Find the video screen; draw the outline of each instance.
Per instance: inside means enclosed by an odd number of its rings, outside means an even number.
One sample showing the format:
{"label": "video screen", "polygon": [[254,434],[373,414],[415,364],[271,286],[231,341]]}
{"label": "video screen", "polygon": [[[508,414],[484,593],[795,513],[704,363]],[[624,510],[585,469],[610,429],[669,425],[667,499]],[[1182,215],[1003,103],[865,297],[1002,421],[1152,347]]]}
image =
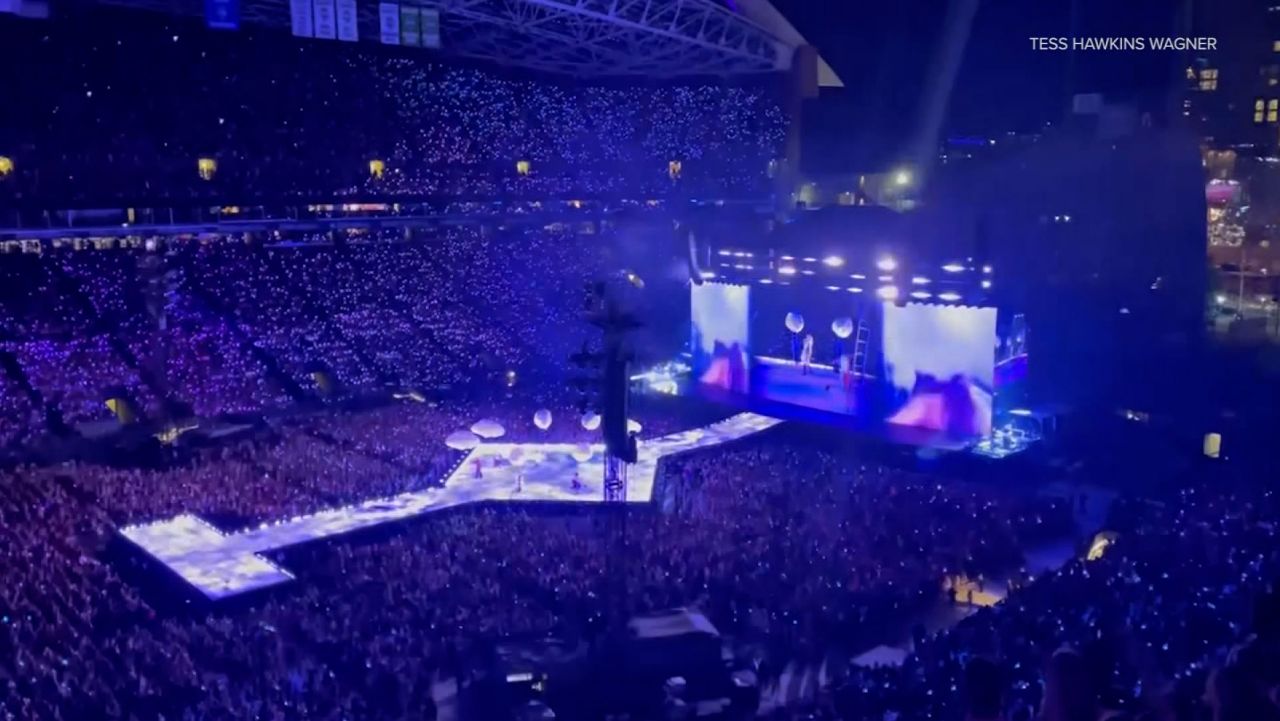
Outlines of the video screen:
{"label": "video screen", "polygon": [[996,308],[911,304],[903,306],[884,304],[883,363],[887,381],[892,387],[891,405],[895,410],[885,419],[890,423],[940,431],[955,437],[985,435],[990,431],[994,389],[994,355],[996,344]]}
{"label": "video screen", "polygon": [[814,287],[758,287],[752,297],[748,287],[707,284],[692,287],[694,370],[704,389],[733,392],[760,404],[778,404],[843,416],[865,425],[891,424],[934,431],[957,439],[989,433],[996,380],[997,309],[912,303],[900,306],[858,293]]}
{"label": "video screen", "polygon": [[749,338],[750,286],[717,284],[691,285],[691,300],[693,372],[701,384],[736,393],[747,393],[749,380]]}

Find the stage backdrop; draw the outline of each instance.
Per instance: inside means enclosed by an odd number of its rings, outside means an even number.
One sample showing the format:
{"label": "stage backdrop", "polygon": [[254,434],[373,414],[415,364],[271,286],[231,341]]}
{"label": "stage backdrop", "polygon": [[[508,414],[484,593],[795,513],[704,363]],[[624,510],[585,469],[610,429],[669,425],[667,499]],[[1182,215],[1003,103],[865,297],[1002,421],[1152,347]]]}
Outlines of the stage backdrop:
{"label": "stage backdrop", "polygon": [[990,433],[997,349],[997,309],[912,303],[901,306],[843,288],[768,286],[754,288],[706,284],[692,287],[692,348],[699,387],[721,398],[727,390],[762,412],[786,413],[785,408],[806,409],[813,420],[872,427],[888,424],[931,430],[959,440]]}

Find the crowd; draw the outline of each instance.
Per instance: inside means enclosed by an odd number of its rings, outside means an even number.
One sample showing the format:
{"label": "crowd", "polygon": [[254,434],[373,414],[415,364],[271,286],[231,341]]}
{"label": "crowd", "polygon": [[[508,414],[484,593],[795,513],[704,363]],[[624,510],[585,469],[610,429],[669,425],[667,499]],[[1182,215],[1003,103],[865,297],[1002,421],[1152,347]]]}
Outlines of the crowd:
{"label": "crowd", "polygon": [[7,254],[0,270],[0,354],[8,354],[0,422],[5,437],[16,443],[45,431],[43,410],[50,407],[71,428],[85,431],[118,418],[112,399],[122,400],[141,419],[155,422],[245,414],[271,414],[311,401],[331,402],[369,394],[514,385],[537,388],[575,373],[569,357],[597,334],[582,318],[586,287],[610,270],[613,241],[607,233],[581,238],[569,225],[545,227],[455,226],[443,229],[345,234],[316,241],[280,235],[252,240],[236,236],[169,238],[161,248],[130,239],[104,247],[56,244],[39,253]]}
{"label": "crowd", "polygon": [[[425,409],[377,411],[362,419],[344,413],[276,430],[274,439],[235,443],[159,474],[82,464],[4,474],[1,610],[8,620],[0,644],[0,710],[19,718],[71,719],[88,707],[103,709],[104,718],[427,718],[433,680],[458,674],[458,655],[479,639],[518,633],[572,633],[584,637],[599,630],[607,592],[605,534],[597,518],[495,509],[462,510],[396,530],[382,539],[341,540],[285,552],[287,566],[298,575],[297,587],[240,609],[205,614],[171,613],[143,599],[102,562],[102,547],[115,523],[187,509],[220,517],[267,518],[345,497],[366,497],[439,480],[429,473],[405,476],[397,465],[408,460],[425,469],[443,448],[438,439],[415,442],[404,429],[439,413],[440,429],[457,426],[458,418]],[[777,444],[767,439],[681,458],[662,470],[682,501],[674,512],[634,515],[627,536],[627,613],[699,605],[728,635],[758,642],[779,658],[827,646],[881,641],[905,631],[912,614],[940,600],[940,578],[955,570],[992,576],[1018,567],[1021,548],[1043,534],[1069,532],[1070,505],[861,464],[853,456]],[[360,458],[350,474],[332,470]],[[642,418],[655,429],[664,429],[658,418]],[[578,433],[566,423],[557,438]],[[502,417],[519,434],[519,421]]]}
{"label": "crowd", "polygon": [[[232,34],[207,30],[201,22],[112,8],[72,12],[53,22],[0,17],[0,45],[7,57],[41,69],[10,84],[0,154],[13,160],[13,173],[0,184],[0,197],[66,204],[145,199],[172,201],[370,195],[501,197],[664,197],[676,191],[715,197],[761,197],[769,189],[768,168],[782,144],[784,117],[768,90],[746,85],[590,86],[508,77],[503,73],[435,62],[427,53],[334,43],[297,43],[275,31],[245,27]],[[197,158],[214,160],[208,181],[197,175]],[[371,176],[370,160],[382,160],[381,178]],[[673,180],[670,162],[679,161],[680,176]]]}

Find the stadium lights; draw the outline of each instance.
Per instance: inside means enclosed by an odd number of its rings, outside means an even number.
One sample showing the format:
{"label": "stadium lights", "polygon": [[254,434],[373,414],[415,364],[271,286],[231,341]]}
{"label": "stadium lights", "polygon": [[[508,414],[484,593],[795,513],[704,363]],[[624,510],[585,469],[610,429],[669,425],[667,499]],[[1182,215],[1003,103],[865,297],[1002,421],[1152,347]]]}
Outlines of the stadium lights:
{"label": "stadium lights", "polygon": [[929,278],[921,276],[914,276],[912,279],[912,283],[916,285],[926,285],[931,282]]}
{"label": "stadium lights", "polygon": [[802,261],[812,263],[817,262],[818,259],[814,257],[804,257]]}
{"label": "stadium lights", "polygon": [[815,275],[815,271],[814,271],[810,269],[805,269],[800,272],[804,275],[809,276]]}
{"label": "stadium lights", "polygon": [[884,300],[897,300],[899,293],[898,287],[889,285],[891,286],[884,286],[877,289],[876,293],[878,297]]}
{"label": "stadium lights", "polygon": [[712,271],[702,271],[701,274],[702,279],[707,280],[716,278],[716,274]]}
{"label": "stadium lights", "polygon": [[966,268],[965,266],[959,263],[952,262],[941,267],[945,272],[952,273],[956,273],[963,272]]}
{"label": "stadium lights", "polygon": [[833,286],[829,285],[824,287],[829,291],[838,291],[841,289],[837,286]]}
{"label": "stadium lights", "polygon": [[921,290],[917,290],[910,294],[912,298],[922,300],[926,300],[931,297],[931,293]]}
{"label": "stadium lights", "polygon": [[993,270],[991,265],[987,264],[982,266],[982,272],[985,274],[991,274]]}
{"label": "stadium lights", "polygon": [[938,294],[937,299],[948,302],[955,302],[960,300],[961,296],[955,292],[947,291]]}
{"label": "stadium lights", "polygon": [[989,279],[985,279],[981,281],[981,287],[984,289],[989,289],[992,287],[992,283]]}
{"label": "stadium lights", "polygon": [[762,284],[771,284],[774,282],[770,279],[768,278],[764,278],[759,281]]}
{"label": "stadium lights", "polygon": [[851,274],[850,278],[857,280],[865,280],[866,276],[863,274],[854,273],[856,274]]}
{"label": "stadium lights", "polygon": [[784,261],[793,261],[795,260],[794,256],[788,255],[783,255],[779,258]]}
{"label": "stadium lights", "polygon": [[842,257],[831,255],[833,256],[828,256],[823,259],[823,263],[829,267],[836,268],[842,267],[844,265],[844,261]]}
{"label": "stadium lights", "polygon": [[722,249],[717,253],[721,256],[730,256],[732,255],[732,251],[726,249]]}
{"label": "stadium lights", "polygon": [[910,185],[912,181],[912,175],[910,171],[905,169],[903,169],[896,172],[894,176],[894,182],[897,186],[902,187]]}
{"label": "stadium lights", "polygon": [[797,273],[797,269],[793,266],[782,266],[778,268],[778,273],[782,275],[791,276],[795,275]]}
{"label": "stadium lights", "polygon": [[882,275],[878,277],[878,281],[885,282],[892,282],[895,278],[891,275]]}
{"label": "stadium lights", "polygon": [[878,260],[876,264],[878,269],[885,272],[893,272],[897,267],[897,261],[891,256],[884,256]]}
{"label": "stadium lights", "polygon": [[847,287],[847,291],[851,293],[862,293],[863,289],[860,287]]}

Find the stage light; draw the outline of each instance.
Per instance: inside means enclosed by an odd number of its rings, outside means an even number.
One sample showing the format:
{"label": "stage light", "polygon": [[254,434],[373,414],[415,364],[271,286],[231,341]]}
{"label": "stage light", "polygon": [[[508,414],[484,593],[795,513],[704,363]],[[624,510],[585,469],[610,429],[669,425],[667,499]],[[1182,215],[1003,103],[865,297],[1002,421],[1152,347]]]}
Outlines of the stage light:
{"label": "stage light", "polygon": [[989,289],[992,287],[992,283],[989,279],[985,279],[981,281],[981,287],[984,289]]}
{"label": "stage light", "polygon": [[801,271],[802,274],[807,276],[811,276],[815,275],[815,271],[814,271],[810,269],[805,269]]}
{"label": "stage light", "polygon": [[825,286],[827,290],[832,291],[837,291],[841,289],[837,286],[833,286],[827,285],[829,286]]}
{"label": "stage light", "polygon": [[896,172],[894,176],[894,181],[897,186],[904,187],[911,184],[912,180],[912,175],[910,171],[904,169]]}
{"label": "stage light", "polygon": [[802,261],[812,263],[817,261],[818,259],[814,257],[804,257]]}
{"label": "stage light", "polygon": [[716,274],[712,271],[702,271],[701,276],[703,279],[708,280],[716,278]]}
{"label": "stage light", "polygon": [[1023,408],[1014,408],[1008,412],[1012,415],[1027,417],[1034,415],[1031,410]]}
{"label": "stage light", "polygon": [[730,256],[732,255],[732,251],[725,249],[723,249],[717,252],[721,256]]}
{"label": "stage light", "polygon": [[926,285],[931,282],[929,278],[921,276],[914,276],[912,279],[912,283],[916,285]]}
{"label": "stage light", "polygon": [[780,275],[791,276],[795,275],[797,273],[797,269],[792,266],[783,266],[778,268],[778,272]]}
{"label": "stage light", "polygon": [[960,300],[961,296],[954,292],[948,291],[938,294],[938,299],[948,302],[955,302]]}
{"label": "stage light", "polygon": [[783,255],[779,258],[784,261],[793,261],[795,260],[794,256],[787,255]]}
{"label": "stage light", "polygon": [[863,274],[854,273],[856,274],[851,274],[850,278],[857,280],[865,280],[866,276]]}
{"label": "stage light", "polygon": [[882,275],[878,277],[878,281],[885,282],[892,282],[895,278],[891,275]]}
{"label": "stage light", "polygon": [[831,255],[833,256],[828,256],[823,259],[823,263],[829,267],[836,268],[842,267],[844,265],[844,261],[842,257]]}
{"label": "stage light", "polygon": [[1219,294],[1215,296],[1215,300],[1218,305],[1225,305],[1228,299],[1225,295]]}
{"label": "stage light", "polygon": [[991,265],[987,264],[982,266],[982,272],[985,274],[990,274],[994,271]]}
{"label": "stage light", "polygon": [[931,297],[931,293],[926,291],[918,290],[920,291],[915,291],[910,294],[912,298],[922,300],[926,300]]}
{"label": "stage light", "polygon": [[899,293],[897,286],[882,286],[876,292],[878,297],[884,300],[897,300]]}
{"label": "stage light", "polygon": [[851,293],[862,293],[863,289],[860,287],[847,287],[847,291]]}
{"label": "stage light", "polygon": [[772,280],[768,278],[764,278],[759,281],[762,284],[773,284]]}
{"label": "stage light", "polygon": [[876,264],[878,269],[885,272],[891,272],[897,269],[897,261],[891,256],[884,256],[878,260]]}
{"label": "stage light", "polygon": [[952,273],[957,273],[962,272],[967,268],[963,265],[958,263],[952,262],[941,267],[945,272]]}

